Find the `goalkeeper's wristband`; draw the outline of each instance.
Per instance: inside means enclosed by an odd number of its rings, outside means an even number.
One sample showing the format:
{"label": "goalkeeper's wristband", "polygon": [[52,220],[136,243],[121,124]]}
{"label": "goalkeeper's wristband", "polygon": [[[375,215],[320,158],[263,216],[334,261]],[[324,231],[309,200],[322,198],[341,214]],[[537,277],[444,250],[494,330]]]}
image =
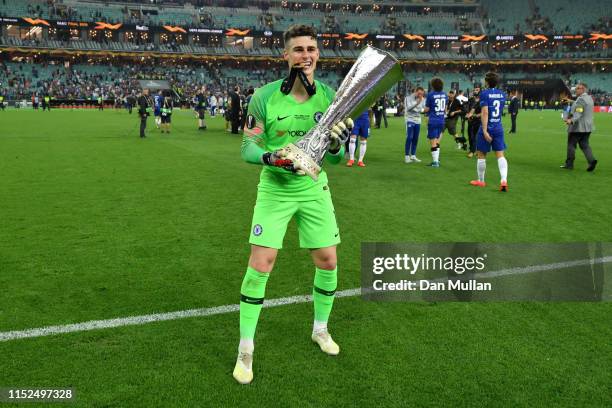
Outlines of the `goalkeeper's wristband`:
{"label": "goalkeeper's wristband", "polygon": [[261,160],[264,165],[271,165],[270,160],[271,162],[270,157],[272,153],[270,152],[266,152],[262,154]]}
{"label": "goalkeeper's wristband", "polygon": [[328,154],[329,153],[333,155],[337,155],[340,151],[342,147],[342,145],[338,145],[338,148],[335,150],[328,150]]}

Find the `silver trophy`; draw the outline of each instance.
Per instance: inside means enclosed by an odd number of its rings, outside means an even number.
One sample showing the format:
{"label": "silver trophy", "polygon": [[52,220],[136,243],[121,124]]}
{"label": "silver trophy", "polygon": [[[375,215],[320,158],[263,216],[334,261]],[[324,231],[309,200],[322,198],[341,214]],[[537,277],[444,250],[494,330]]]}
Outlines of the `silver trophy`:
{"label": "silver trophy", "polygon": [[316,181],[321,169],[321,163],[330,143],[329,130],[333,125],[347,117],[355,118],[368,108],[397,82],[403,78],[402,70],[398,60],[388,53],[373,47],[369,46],[363,50],[338,89],[335,98],[317,124],[301,139],[294,144],[290,144],[281,149],[282,156],[290,159],[309,176]]}

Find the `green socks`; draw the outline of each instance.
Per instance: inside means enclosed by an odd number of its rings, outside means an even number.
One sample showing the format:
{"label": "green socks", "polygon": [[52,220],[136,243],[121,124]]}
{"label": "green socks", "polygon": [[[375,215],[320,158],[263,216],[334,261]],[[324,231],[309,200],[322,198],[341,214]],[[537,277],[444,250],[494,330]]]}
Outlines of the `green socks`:
{"label": "green socks", "polygon": [[333,270],[327,270],[316,268],[313,291],[313,295],[315,322],[327,322],[333,305],[337,283],[337,267]]}
{"label": "green socks", "polygon": [[253,340],[259,316],[263,303],[265,295],[265,289],[269,274],[260,272],[250,267],[248,267],[241,286],[240,315],[240,338]]}
{"label": "green socks", "polygon": [[[269,274],[260,272],[250,267],[248,267],[241,286],[240,313],[240,333],[241,343],[248,344],[248,348],[252,348],[252,341],[254,337],[258,320],[265,296],[265,289]],[[333,305],[337,283],[337,268],[333,270],[327,270],[316,268],[314,281],[313,296],[315,321],[315,325],[321,323],[325,328]]]}

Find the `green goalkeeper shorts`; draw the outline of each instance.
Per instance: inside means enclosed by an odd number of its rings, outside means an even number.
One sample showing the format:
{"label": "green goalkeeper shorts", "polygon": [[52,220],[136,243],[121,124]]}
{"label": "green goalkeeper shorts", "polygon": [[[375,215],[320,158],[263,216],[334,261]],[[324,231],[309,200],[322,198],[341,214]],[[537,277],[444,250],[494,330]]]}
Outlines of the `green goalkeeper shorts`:
{"label": "green goalkeeper shorts", "polygon": [[340,243],[339,231],[336,220],[335,212],[330,193],[326,192],[320,199],[307,201],[279,201],[267,199],[258,199],[255,206],[253,217],[249,243],[260,246],[281,249],[288,224],[291,218],[295,216],[299,233],[300,247],[311,249],[334,246]]}

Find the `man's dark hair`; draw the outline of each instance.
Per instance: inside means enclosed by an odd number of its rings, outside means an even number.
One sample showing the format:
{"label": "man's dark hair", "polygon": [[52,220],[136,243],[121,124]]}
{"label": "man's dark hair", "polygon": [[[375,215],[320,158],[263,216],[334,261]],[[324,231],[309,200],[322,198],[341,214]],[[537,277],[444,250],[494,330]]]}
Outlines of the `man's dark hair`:
{"label": "man's dark hair", "polygon": [[424,91],[424,88],[422,86],[418,86],[415,90],[416,91],[420,91],[418,90]]}
{"label": "man's dark hair", "polygon": [[455,95],[456,92],[454,92],[456,91],[451,89],[449,92],[450,95]]}
{"label": "man's dark hair", "polygon": [[431,85],[435,92],[440,92],[443,90],[443,86],[444,84],[442,79],[438,77],[434,77],[431,81]]}
{"label": "man's dark hair", "polygon": [[493,72],[487,72],[485,75],[485,82],[489,88],[493,88],[497,85],[499,81],[499,77],[497,73]]}
{"label": "man's dark hair", "polygon": [[297,37],[308,36],[316,40],[317,38],[317,33],[314,27],[305,25],[292,25],[285,31],[283,35],[285,47],[286,47],[290,39]]}

